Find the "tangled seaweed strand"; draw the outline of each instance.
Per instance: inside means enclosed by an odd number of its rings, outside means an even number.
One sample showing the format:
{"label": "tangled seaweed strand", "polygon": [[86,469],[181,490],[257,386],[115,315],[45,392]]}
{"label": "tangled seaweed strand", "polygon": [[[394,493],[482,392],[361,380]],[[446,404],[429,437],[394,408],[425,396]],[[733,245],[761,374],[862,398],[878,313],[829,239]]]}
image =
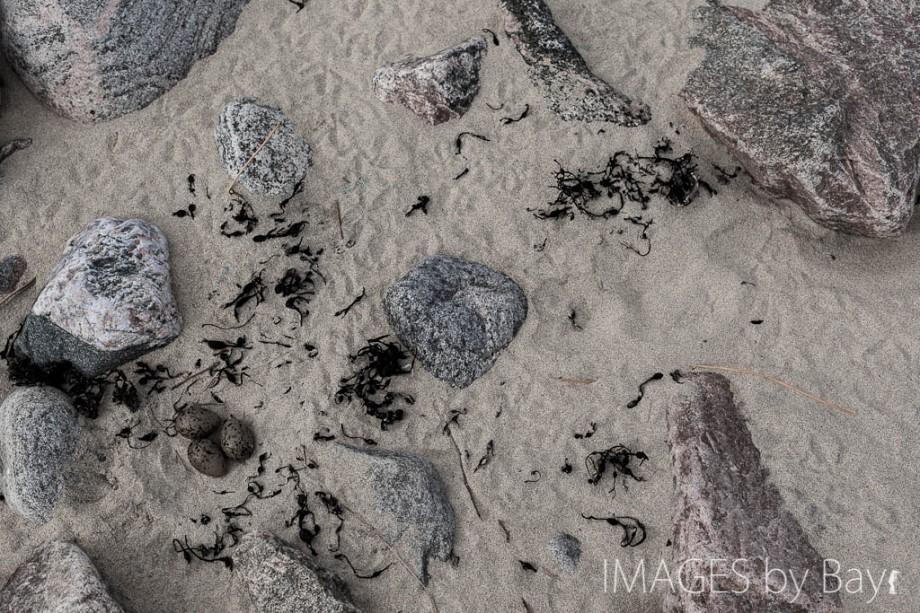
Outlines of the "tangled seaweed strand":
{"label": "tangled seaweed strand", "polygon": [[588,483],[596,486],[602,479],[608,470],[612,471],[613,485],[609,491],[614,494],[618,477],[622,477],[623,485],[627,487],[626,482],[630,478],[637,482],[644,481],[643,477],[637,476],[633,471],[631,464],[633,458],[637,459],[640,465],[649,458],[645,453],[640,451],[634,452],[622,445],[617,445],[605,450],[595,451],[587,455],[585,459],[585,465],[589,476]]}
{"label": "tangled seaweed strand", "polygon": [[394,402],[401,400],[410,405],[414,404],[414,397],[405,393],[388,391],[392,377],[407,375],[412,371],[414,360],[398,343],[385,341],[388,335],[367,340],[367,345],[348,357],[352,364],[360,364],[353,374],[340,380],[340,386],[335,396],[335,403],[340,404],[357,399],[361,401],[367,414],[379,420],[381,430],[387,430],[388,426],[404,419],[404,411],[400,408],[390,409]]}
{"label": "tangled seaweed strand", "polygon": [[582,517],[587,520],[598,521],[603,521],[612,526],[622,528],[624,533],[620,543],[621,547],[636,547],[646,540],[646,528],[644,524],[636,518],[629,516],[596,517],[582,514]]}

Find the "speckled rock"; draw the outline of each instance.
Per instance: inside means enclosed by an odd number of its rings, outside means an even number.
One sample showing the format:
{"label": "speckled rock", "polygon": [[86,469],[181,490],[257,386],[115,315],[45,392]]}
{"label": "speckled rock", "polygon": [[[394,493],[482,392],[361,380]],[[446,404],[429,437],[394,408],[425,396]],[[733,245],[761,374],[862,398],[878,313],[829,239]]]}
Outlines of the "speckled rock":
{"label": "speckled rock", "polygon": [[526,318],[528,301],[521,288],[510,278],[483,265],[448,256],[439,255],[425,259],[387,290],[384,300],[384,308],[393,331],[425,368],[436,377],[456,387],[466,387],[491,368],[501,351],[509,345]]}
{"label": "speckled rock", "polygon": [[70,240],[58,265],[35,302],[16,342],[16,352],[43,367],[67,362],[87,376],[99,375],[167,344],[180,334],[182,323],[170,285],[169,251],[166,239],[154,225],[140,220],[122,220],[108,217],[94,220],[80,233]]}
{"label": "speckled rock", "polygon": [[[664,609],[665,613],[728,613],[769,611],[779,613],[829,613],[841,610],[839,593],[825,593],[822,581],[823,561],[798,521],[783,506],[779,492],[770,482],[745,421],[734,400],[728,379],[718,374],[701,372],[682,375],[678,389],[667,405],[668,438],[673,466],[674,494],[672,511],[673,541],[671,578],[692,589],[667,591]],[[801,591],[777,574],[766,589],[766,563],[772,568],[794,573],[801,586]],[[696,577],[707,577],[706,585],[699,584]],[[712,569],[714,582],[708,581]]]}
{"label": "speckled rock", "polygon": [[504,16],[504,28],[528,66],[531,80],[542,93],[549,108],[565,121],[599,122],[611,122],[626,126],[639,126],[649,121],[651,113],[647,106],[631,99],[591,72],[583,58],[563,31],[557,25],[549,8],[542,0],[501,0]]}
{"label": "speckled rock", "polygon": [[250,458],[255,448],[255,437],[251,429],[234,417],[230,417],[222,426],[220,436],[220,445],[225,454],[230,458],[234,460],[243,461]]}
{"label": "speckled rock", "polygon": [[21,279],[27,268],[27,264],[25,259],[18,255],[4,257],[0,262],[0,294],[9,293],[16,289]]}
{"label": "speckled rock", "polygon": [[17,513],[36,523],[42,524],[50,519],[64,487],[65,471],[75,448],[80,429],[73,406],[65,394],[51,387],[15,388],[0,406],[0,486],[7,504]]}
{"label": "speckled rock", "polygon": [[570,574],[574,574],[579,564],[582,552],[580,540],[568,533],[558,533],[549,540],[547,546],[555,561],[562,570]]}
{"label": "speckled rock", "polygon": [[423,58],[411,57],[384,65],[377,70],[373,78],[374,93],[381,101],[402,104],[430,125],[436,125],[461,116],[468,111],[480,87],[479,73],[483,57],[487,52],[485,40],[479,36],[475,36],[460,44]]}
{"label": "speckled rock", "polygon": [[174,423],[177,433],[185,438],[193,440],[201,439],[214,433],[221,425],[221,419],[219,415],[207,408],[199,405],[193,405],[183,409],[176,415]]}
{"label": "speckled rock", "polygon": [[109,594],[100,575],[86,554],[75,544],[59,540],[53,540],[40,547],[35,554],[18,568],[0,592],[0,613],[122,613],[123,609]]}
{"label": "speckled rock", "polygon": [[0,0],[0,40],[10,63],[33,93],[64,116],[83,122],[112,119],[145,107],[184,78],[197,61],[214,53],[220,41],[231,33],[247,0],[90,0]]}
{"label": "speckled rock", "polygon": [[[312,158],[311,148],[305,139],[297,135],[293,124],[281,110],[260,104],[253,98],[243,98],[226,105],[219,117],[215,131],[215,139],[222,164],[231,178],[236,178],[245,166],[244,170],[238,182],[255,195],[287,197],[292,195],[298,183],[304,179]],[[245,165],[269,135],[273,134],[249,165]]]}
{"label": "speckled rock", "polygon": [[359,613],[358,609],[348,603],[347,587],[337,576],[316,566],[314,560],[304,553],[267,532],[253,532],[243,536],[232,557],[235,570],[234,575],[240,579],[256,611],[260,613]]}
{"label": "speckled rock", "polygon": [[874,237],[889,237],[903,233],[911,217],[920,185],[920,26],[920,11],[912,0],[832,2],[773,0],[759,13],[714,2],[698,10],[703,27],[693,41],[707,50],[702,65],[692,73],[682,95],[706,129],[730,150],[750,174],[770,195],[795,201],[815,222],[839,231]]}
{"label": "speckled rock", "polygon": [[187,456],[190,464],[199,472],[207,476],[218,478],[225,476],[229,469],[228,461],[219,444],[213,441],[206,439],[192,441],[188,447]]}
{"label": "speckled rock", "polygon": [[429,579],[428,563],[431,557],[445,562],[451,558],[455,525],[454,513],[443,482],[437,470],[431,462],[419,455],[370,448],[362,449],[338,443],[334,448],[337,480],[347,492],[345,499],[352,508],[372,522],[377,519],[375,526],[391,543],[403,550],[406,560],[415,562],[415,572],[426,586]]}

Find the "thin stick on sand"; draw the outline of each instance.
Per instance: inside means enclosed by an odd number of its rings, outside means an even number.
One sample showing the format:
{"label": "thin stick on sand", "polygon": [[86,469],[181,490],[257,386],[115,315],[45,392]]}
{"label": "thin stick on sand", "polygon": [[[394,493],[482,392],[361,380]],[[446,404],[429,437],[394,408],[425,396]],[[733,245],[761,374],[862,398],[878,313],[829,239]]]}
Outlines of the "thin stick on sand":
{"label": "thin stick on sand", "polygon": [[340,239],[344,241],[344,236],[342,222],[342,217],[340,204],[338,200],[336,200],[336,206],[338,226],[340,237]]}
{"label": "thin stick on sand", "polygon": [[464,484],[467,490],[475,512],[480,520],[482,520],[482,516],[478,507],[477,502],[469,482],[464,466],[462,453],[459,446],[454,437],[453,433],[448,424],[446,430],[457,452]]}
{"label": "thin stick on sand", "polygon": [[690,370],[715,370],[753,376],[772,382],[784,387],[797,394],[817,402],[834,410],[850,416],[856,416],[856,412],[831,402],[825,400],[817,396],[790,384],[776,378],[759,372],[736,368],[702,364],[689,366]]}
{"label": "thin stick on sand", "polygon": [[282,123],[278,121],[272,129],[261,143],[245,163],[229,185],[227,191],[229,193],[250,164],[252,163],[258,154],[270,140]]}
{"label": "thin stick on sand", "polygon": [[34,276],[30,281],[16,289],[0,300],[0,308],[11,302],[17,297],[35,285],[36,279]]}

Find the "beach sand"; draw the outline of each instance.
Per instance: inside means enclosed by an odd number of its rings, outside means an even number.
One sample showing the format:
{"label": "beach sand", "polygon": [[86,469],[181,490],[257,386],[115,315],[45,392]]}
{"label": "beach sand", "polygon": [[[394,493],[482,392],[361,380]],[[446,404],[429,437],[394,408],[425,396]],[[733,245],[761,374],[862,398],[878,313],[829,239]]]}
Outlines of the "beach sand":
{"label": "beach sand", "polygon": [[[70,236],[98,216],[140,217],[156,224],[170,240],[173,286],[186,324],[181,338],[146,359],[188,372],[213,358],[201,339],[248,337],[252,379],[240,388],[223,382],[214,390],[227,404],[218,410],[253,424],[260,453],[270,452],[264,484],[269,491],[285,481],[273,469],[295,461],[302,448],[320,467],[307,473],[333,494],[340,489],[327,445],[312,439],[322,429],[374,438],[382,447],[417,452],[432,460],[443,476],[457,517],[456,565],[432,561],[430,592],[442,612],[524,611],[599,611],[659,611],[663,594],[604,590],[604,569],[669,559],[671,475],[663,407],[676,386],[666,373],[701,362],[769,373],[858,413],[850,418],[758,378],[730,375],[772,480],[820,553],[848,568],[900,570],[897,596],[886,585],[871,605],[872,588],[844,597],[846,612],[920,610],[920,497],[917,493],[920,324],[911,309],[920,301],[920,237],[914,225],[903,238],[881,241],[840,235],[813,224],[797,207],[765,198],[745,175],[680,209],[657,197],[649,205],[651,252],[642,258],[621,243],[638,243],[639,228],[622,220],[541,221],[527,210],[552,200],[556,159],[567,168],[599,168],[617,150],[649,152],[660,137],[671,138],[676,153],[694,150],[704,177],[715,178],[712,163],[733,169],[733,159],[705,133],[677,95],[703,53],[689,44],[696,1],[550,2],[556,18],[598,75],[651,106],[653,118],[645,127],[566,123],[549,113],[503,29],[495,0],[454,3],[309,0],[302,12],[285,0],[261,0],[246,7],[233,35],[173,89],[139,112],[99,125],[80,125],[59,117],[38,102],[4,62],[0,140],[29,136],[35,144],[4,162],[0,182],[0,255],[23,253],[40,289]],[[140,450],[115,435],[131,424],[137,437],[171,416],[178,390],[151,397],[136,414],[108,405],[83,427],[73,482],[50,523],[38,528],[0,504],[0,578],[6,578],[39,544],[55,536],[72,537],[91,556],[127,612],[249,611],[234,575],[220,564],[186,563],[172,539],[209,542],[224,507],[239,504],[259,463],[255,456],[218,481],[193,472],[185,459],[186,440],[161,436]],[[389,330],[381,304],[384,290],[422,257],[442,252],[485,263],[517,279],[529,298],[529,316],[516,338],[488,373],[465,390],[455,390],[418,368],[392,386],[416,396],[405,420],[383,433],[357,404],[334,404],[338,380],[351,372],[348,355]],[[284,271],[277,242],[222,237],[229,178],[219,163],[212,131],[223,104],[243,95],[284,109],[313,146],[314,163],[291,211],[307,206],[305,244],[325,250],[319,265],[324,276],[303,326],[271,290],[246,329],[223,332],[202,324],[237,325],[225,304],[260,267],[273,280]],[[429,127],[402,107],[377,101],[369,85],[376,66],[410,53],[429,54],[479,33],[483,27],[499,32],[500,46],[489,44],[479,96],[464,118]],[[366,611],[428,611],[431,605],[414,577],[397,564],[375,579],[358,579],[332,551],[336,521],[319,509],[318,561],[341,575]],[[628,488],[588,485],[584,456],[620,443],[650,456]],[[295,495],[289,485],[277,498],[254,502],[242,528],[271,530],[294,542]],[[362,573],[395,560],[370,532],[346,514],[340,549]],[[579,537],[584,552],[577,575],[566,575],[553,564],[545,543],[560,530]],[[621,548],[619,529],[580,516],[634,515],[647,525],[647,540],[636,548]],[[453,429],[483,519],[474,513],[453,444],[441,430],[455,408],[467,410]],[[14,333],[36,295],[35,289],[0,310],[0,334]],[[625,408],[653,372],[665,372],[634,409]],[[420,194],[431,198],[428,214],[404,215]],[[278,201],[251,198],[264,224]],[[460,131],[480,133],[491,140],[465,139],[461,156],[454,153]],[[492,462],[473,473],[490,440],[495,442]],[[343,317],[333,316],[364,290],[368,296]],[[527,103],[531,111],[523,121],[502,126],[499,118],[519,115]],[[198,207],[195,219],[172,216],[192,202]],[[192,401],[211,400],[203,384],[192,389]],[[293,336],[295,348],[258,343]],[[598,426],[593,438],[575,439],[593,422]],[[302,349],[305,342],[319,348],[315,359]],[[188,175],[196,176],[196,195],[187,190]],[[194,522],[204,513],[214,520],[207,527]],[[12,387],[0,376],[0,397]]]}

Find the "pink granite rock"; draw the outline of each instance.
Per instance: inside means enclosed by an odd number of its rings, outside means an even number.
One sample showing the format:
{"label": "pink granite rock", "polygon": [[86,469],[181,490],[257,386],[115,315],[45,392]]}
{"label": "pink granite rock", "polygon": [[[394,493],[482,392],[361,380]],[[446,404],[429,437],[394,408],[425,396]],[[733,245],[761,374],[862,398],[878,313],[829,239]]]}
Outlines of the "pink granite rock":
{"label": "pink granite rock", "polygon": [[45,544],[29,559],[18,568],[0,592],[0,613],[123,613],[123,609],[109,594],[99,574],[86,554],[77,545],[64,541],[54,540]]}
{"label": "pink granite rock", "polygon": [[700,117],[705,128],[733,152],[753,178],[771,195],[796,201],[815,222],[839,231],[874,237],[893,237],[905,231],[917,201],[920,166],[920,5],[910,0],[773,0],[759,13],[714,2],[698,11],[704,26],[694,40],[707,50],[701,66],[692,73],[683,95],[692,111]]}

